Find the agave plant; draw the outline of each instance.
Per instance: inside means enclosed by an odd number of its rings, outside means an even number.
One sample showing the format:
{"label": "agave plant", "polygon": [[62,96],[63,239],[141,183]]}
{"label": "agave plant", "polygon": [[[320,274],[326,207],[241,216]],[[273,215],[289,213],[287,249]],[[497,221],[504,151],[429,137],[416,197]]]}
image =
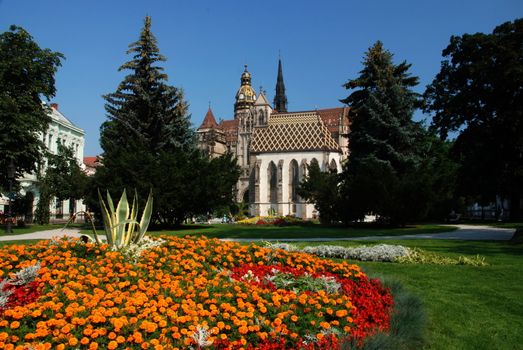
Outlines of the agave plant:
{"label": "agave plant", "polygon": [[100,204],[107,238],[107,242],[111,248],[121,249],[132,243],[138,243],[144,236],[148,228],[152,214],[153,202],[152,191],[150,192],[140,220],[138,223],[138,203],[136,189],[131,208],[129,205],[125,188],[115,210],[112,198],[107,190],[107,205],[104,201],[100,192],[98,190]]}

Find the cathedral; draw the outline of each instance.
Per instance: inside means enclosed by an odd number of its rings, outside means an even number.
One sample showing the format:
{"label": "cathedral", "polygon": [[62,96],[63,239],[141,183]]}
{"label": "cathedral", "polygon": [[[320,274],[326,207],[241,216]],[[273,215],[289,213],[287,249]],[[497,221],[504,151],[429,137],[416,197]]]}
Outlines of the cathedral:
{"label": "cathedral", "polygon": [[315,218],[320,214],[315,211],[314,205],[301,199],[296,190],[301,180],[306,176],[307,166],[315,158],[323,172],[332,169],[340,172],[342,162],[348,157],[348,136],[349,130],[348,107],[342,107],[293,112],[287,111],[287,102],[281,60],[278,63],[278,69],[274,100],[272,107],[263,91],[256,93],[251,84],[252,77],[246,66],[241,78],[241,84],[235,96],[234,111],[234,119],[217,122],[210,107],[197,131],[200,147],[211,157],[216,157],[228,152],[234,154],[241,169],[241,174],[236,187],[238,201],[248,202],[250,215],[292,215],[306,219]]}

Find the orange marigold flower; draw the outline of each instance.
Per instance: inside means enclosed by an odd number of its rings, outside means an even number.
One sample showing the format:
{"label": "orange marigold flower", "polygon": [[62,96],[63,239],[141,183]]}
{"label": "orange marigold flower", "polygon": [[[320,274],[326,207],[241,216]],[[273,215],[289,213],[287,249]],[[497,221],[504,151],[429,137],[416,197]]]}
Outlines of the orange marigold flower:
{"label": "orange marigold flower", "polygon": [[320,322],[320,326],[325,329],[327,329],[331,328],[331,325],[327,322]]}
{"label": "orange marigold flower", "polygon": [[75,337],[73,337],[69,339],[68,344],[71,346],[76,346],[78,343],[78,339]]}
{"label": "orange marigold flower", "polygon": [[113,340],[108,343],[107,347],[109,350],[113,350],[117,348],[118,347],[118,343],[115,341]]}
{"label": "orange marigold flower", "polygon": [[344,317],[348,314],[347,310],[337,310],[336,312],[336,316],[340,318]]}
{"label": "orange marigold flower", "polygon": [[125,338],[122,336],[118,336],[116,339],[117,343],[121,344],[125,342]]}

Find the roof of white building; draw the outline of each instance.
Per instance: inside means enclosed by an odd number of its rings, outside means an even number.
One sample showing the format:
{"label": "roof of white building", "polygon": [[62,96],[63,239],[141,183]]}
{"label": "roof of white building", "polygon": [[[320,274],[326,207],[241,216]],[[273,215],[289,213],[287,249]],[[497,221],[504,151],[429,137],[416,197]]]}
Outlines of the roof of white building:
{"label": "roof of white building", "polygon": [[84,134],[84,130],[80,128],[75,125],[58,110],[58,105],[53,103],[52,105],[51,103],[51,117],[54,121],[75,131],[79,133]]}

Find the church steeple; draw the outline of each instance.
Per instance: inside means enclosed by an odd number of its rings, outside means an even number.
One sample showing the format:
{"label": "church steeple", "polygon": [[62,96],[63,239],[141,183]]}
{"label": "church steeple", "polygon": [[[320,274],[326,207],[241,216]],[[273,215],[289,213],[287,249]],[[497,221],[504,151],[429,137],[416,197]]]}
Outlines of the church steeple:
{"label": "church steeple", "polygon": [[287,112],[287,99],[285,93],[285,88],[283,78],[281,59],[279,59],[277,81],[275,90],[274,107],[278,112]]}

